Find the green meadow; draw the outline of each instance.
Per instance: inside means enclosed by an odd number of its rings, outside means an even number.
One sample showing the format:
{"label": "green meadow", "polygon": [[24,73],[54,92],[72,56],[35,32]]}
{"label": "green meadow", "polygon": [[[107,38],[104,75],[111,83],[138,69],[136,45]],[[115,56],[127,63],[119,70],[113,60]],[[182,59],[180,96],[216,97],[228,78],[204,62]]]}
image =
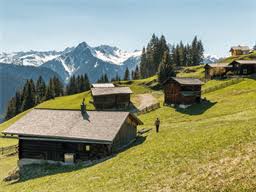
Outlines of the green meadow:
{"label": "green meadow", "polygon": [[[185,109],[178,109],[168,106],[164,106],[154,111],[138,116],[145,123],[138,129],[147,128],[153,129],[141,137],[130,147],[107,160],[93,166],[87,167],[80,165],[66,167],[49,165],[39,166],[28,166],[25,170],[25,174],[20,181],[13,183],[7,183],[2,181],[9,171],[15,168],[17,160],[16,156],[5,157],[0,155],[0,191],[6,192],[11,191],[23,192],[48,191],[67,191],[71,192],[82,191],[206,191],[256,191],[256,81],[252,79],[246,79],[242,82],[202,95],[208,100]],[[85,97],[88,104],[91,99],[90,92],[61,97],[42,103],[38,107],[50,108],[79,109],[82,98]],[[122,85],[130,86],[134,92],[133,97],[141,93],[152,93],[161,103],[163,99],[163,94],[156,81],[156,76],[148,79],[118,83]],[[229,80],[213,80],[206,83],[202,88],[208,88],[223,83]],[[7,146],[17,142],[15,139],[0,138],[0,146]],[[4,129],[21,117],[26,112],[0,125],[0,130]],[[157,117],[161,119],[160,133],[155,133],[154,122]],[[196,77],[202,74],[202,67],[198,67],[192,76]],[[180,72],[179,76],[189,76],[184,72]],[[93,105],[89,104],[88,109],[94,109]]]}

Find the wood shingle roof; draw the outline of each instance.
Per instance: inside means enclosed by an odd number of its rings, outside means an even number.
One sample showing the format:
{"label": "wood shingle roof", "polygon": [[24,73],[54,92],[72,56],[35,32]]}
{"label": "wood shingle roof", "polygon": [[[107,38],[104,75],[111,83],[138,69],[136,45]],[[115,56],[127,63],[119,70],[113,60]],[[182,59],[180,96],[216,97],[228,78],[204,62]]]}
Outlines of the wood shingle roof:
{"label": "wood shingle roof", "polygon": [[236,60],[232,62],[233,64],[233,62],[238,63],[242,65],[245,64],[243,65],[253,64],[251,65],[256,65],[256,60]]}
{"label": "wood shingle roof", "polygon": [[115,87],[114,84],[110,83],[95,83],[91,85],[93,88],[104,88],[111,87]]}
{"label": "wood shingle roof", "polygon": [[165,80],[164,84],[166,83],[171,79],[182,85],[200,85],[204,84],[201,80],[194,78],[177,77],[176,77],[173,77],[169,78],[166,82]]}
{"label": "wood shingle roof", "polygon": [[247,46],[242,46],[238,45],[240,46],[233,46],[232,45],[231,50],[237,50],[248,51],[251,49]]}
{"label": "wood shingle roof", "polygon": [[6,134],[11,134],[24,136],[63,139],[75,140],[79,140],[89,142],[96,142],[111,143],[113,140],[128,116],[130,116],[138,125],[143,123],[136,117],[128,112],[114,111],[87,111],[83,116],[80,110],[61,110],[39,109],[33,109],[33,110],[13,124],[8,128],[1,133]]}
{"label": "wood shingle roof", "polygon": [[128,87],[109,87],[105,88],[91,88],[92,95],[95,96],[107,95],[122,94],[131,94],[132,92],[130,88]]}

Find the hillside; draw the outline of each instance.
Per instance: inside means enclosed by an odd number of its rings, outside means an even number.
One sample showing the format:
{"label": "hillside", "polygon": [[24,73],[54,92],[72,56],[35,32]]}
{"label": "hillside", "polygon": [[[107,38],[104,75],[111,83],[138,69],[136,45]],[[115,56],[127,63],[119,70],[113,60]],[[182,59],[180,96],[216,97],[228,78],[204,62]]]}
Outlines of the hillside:
{"label": "hillside", "polygon": [[[19,182],[12,184],[8,184],[1,181],[0,186],[0,191],[45,191],[158,191],[254,191],[256,184],[255,174],[256,162],[255,150],[256,146],[256,80],[246,79],[242,82],[202,95],[210,101],[195,105],[185,110],[175,109],[167,106],[163,106],[157,110],[140,116],[144,123],[140,128],[154,128],[153,123],[156,117],[160,117],[161,121],[160,133],[156,134],[154,130],[139,138],[133,146],[110,159],[99,164],[86,168],[82,166],[71,167],[37,166],[30,166],[26,171],[26,177]],[[133,98],[139,93],[152,93],[159,101],[163,101],[163,94],[156,81],[156,76],[148,79],[126,82],[121,82],[121,84],[129,85],[134,92]],[[40,107],[67,108],[78,108],[84,95],[87,102],[91,99],[87,92],[70,96],[57,98],[41,104]],[[0,157],[0,180],[16,166],[17,156]],[[223,83],[223,80],[208,81],[203,87],[206,88]],[[0,125],[0,130],[4,129],[17,119],[20,115]],[[6,145],[14,140],[0,138],[0,142]]]}
{"label": "hillside", "polygon": [[219,62],[228,63],[229,63],[235,60],[255,60],[256,58],[256,51],[253,51],[252,53],[244,55],[237,57],[233,57],[231,56],[226,58]]}

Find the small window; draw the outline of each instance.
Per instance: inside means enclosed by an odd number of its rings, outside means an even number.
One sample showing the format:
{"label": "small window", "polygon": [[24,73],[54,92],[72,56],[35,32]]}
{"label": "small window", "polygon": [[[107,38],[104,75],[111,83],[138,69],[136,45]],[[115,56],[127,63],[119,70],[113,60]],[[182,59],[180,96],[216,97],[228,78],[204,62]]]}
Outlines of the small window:
{"label": "small window", "polygon": [[65,153],[64,156],[64,162],[66,163],[70,163],[70,164],[74,163],[75,159],[75,154],[71,153]]}
{"label": "small window", "polygon": [[247,69],[243,69],[243,74],[247,74]]}
{"label": "small window", "polygon": [[86,145],[85,147],[85,151],[90,151],[90,145]]}

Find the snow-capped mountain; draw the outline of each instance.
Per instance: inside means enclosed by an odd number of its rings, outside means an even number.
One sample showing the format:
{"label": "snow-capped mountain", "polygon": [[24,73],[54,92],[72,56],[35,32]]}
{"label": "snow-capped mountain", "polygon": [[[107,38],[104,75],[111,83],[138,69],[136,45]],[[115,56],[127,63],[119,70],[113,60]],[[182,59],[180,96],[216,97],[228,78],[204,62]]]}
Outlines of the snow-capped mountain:
{"label": "snow-capped mountain", "polygon": [[94,82],[99,79],[102,74],[107,74],[109,78],[115,77],[117,73],[122,77],[127,66],[131,70],[135,69],[138,64],[140,60],[140,56],[141,52],[139,51],[129,52],[120,50],[116,47],[112,47],[107,45],[103,45],[96,47],[90,47],[87,43],[83,42],[76,47],[71,51],[61,55],[52,60],[49,61],[40,66],[42,67],[46,67],[51,69],[56,72],[61,76],[63,80],[67,81],[71,75],[77,75],[87,73],[91,81]]}
{"label": "snow-capped mountain", "polygon": [[0,56],[0,62],[3,63],[15,64],[27,66],[39,66],[44,63],[55,58],[59,56],[62,52],[53,51],[41,52],[33,51],[29,51],[27,52],[23,52],[5,53],[1,53]]}
{"label": "snow-capped mountain", "polygon": [[100,59],[104,61],[109,62],[113,64],[121,65],[122,64],[127,60],[132,57],[138,57],[141,55],[141,51],[137,50],[136,50],[133,52],[131,52],[123,51],[116,47],[112,47],[107,45],[100,45],[102,46],[95,47],[94,50],[94,56],[95,56]]}
{"label": "snow-capped mountain", "polygon": [[141,51],[136,50],[132,52],[124,51],[118,48],[107,45],[103,45],[95,47],[89,46],[86,42],[82,42],[76,47],[71,48],[67,48],[63,51],[49,51],[45,52],[33,51],[26,52],[4,53],[0,54],[0,62],[13,64],[24,65],[30,65],[40,67],[46,67],[58,73],[66,83],[68,81],[71,75],[76,75],[80,74],[87,73],[89,77],[92,82],[98,80],[103,73],[107,74],[109,78],[115,77],[117,72],[122,77],[127,66],[131,70],[135,69],[138,64],[140,60]]}
{"label": "snow-capped mountain", "polygon": [[218,60],[221,58],[215,55],[205,54],[204,55],[204,59],[203,63],[206,64],[214,63],[218,61]]}

